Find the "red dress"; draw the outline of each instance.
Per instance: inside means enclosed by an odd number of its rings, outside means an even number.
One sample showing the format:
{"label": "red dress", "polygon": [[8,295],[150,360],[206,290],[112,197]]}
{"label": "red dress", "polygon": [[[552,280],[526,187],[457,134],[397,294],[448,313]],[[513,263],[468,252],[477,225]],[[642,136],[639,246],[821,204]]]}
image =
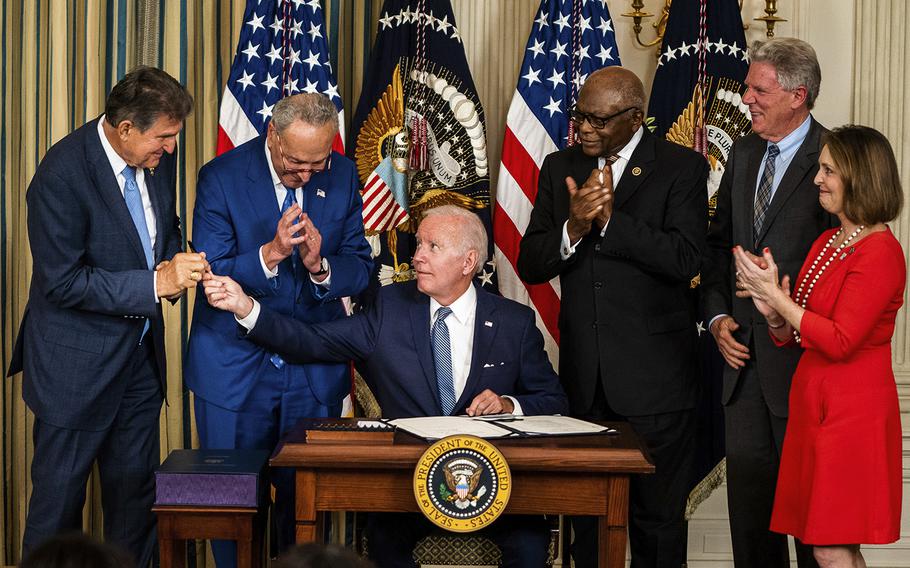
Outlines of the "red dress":
{"label": "red dress", "polygon": [[[891,344],[897,311],[901,307],[906,275],[905,259],[900,245],[889,230],[870,234],[845,249],[825,270],[810,294],[801,325],[801,345],[805,350],[793,378],[789,401],[789,413],[770,529],[795,536],[805,543],[819,545],[891,543],[899,539],[902,490],[902,438],[898,398],[891,361]],[[836,229],[822,234],[813,246],[794,284],[795,288]]]}

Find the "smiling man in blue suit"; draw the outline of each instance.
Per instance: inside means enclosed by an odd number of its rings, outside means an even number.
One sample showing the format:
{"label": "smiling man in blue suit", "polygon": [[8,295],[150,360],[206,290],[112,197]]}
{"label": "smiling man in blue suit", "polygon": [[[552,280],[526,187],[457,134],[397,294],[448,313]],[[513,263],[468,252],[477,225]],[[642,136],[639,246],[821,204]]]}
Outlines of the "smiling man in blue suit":
{"label": "smiling man in blue suit", "polygon": [[28,232],[34,266],[28,301],[8,373],[23,371],[23,398],[35,415],[32,489],[22,547],[26,554],[54,534],[81,529],[86,483],[96,459],[100,474],[105,540],[116,542],[132,553],[139,566],[147,566],[157,547],[154,515],[150,512],[154,497],[154,470],[159,463],[159,416],[165,388],[166,372],[162,299],[175,300],[189,287],[195,286],[207,266],[203,255],[181,252],[180,224],[175,212],[176,139],[193,105],[192,97],[177,81],[161,70],[141,66],[123,77],[108,95],[104,114],[64,137],[45,154],[27,190]]}
{"label": "smiling man in blue suit", "polygon": [[[197,250],[205,251],[214,271],[234,278],[248,294],[270,309],[301,322],[318,323],[345,317],[342,298],[359,293],[366,286],[372,263],[362,224],[362,206],[356,169],[351,161],[331,149],[338,130],[338,114],[332,102],[325,95],[304,93],[277,102],[266,133],[209,162],[200,171],[194,215],[193,239]],[[195,392],[196,422],[202,448],[273,449],[281,435],[302,418],[339,416],[344,396],[350,391],[350,372],[347,363],[297,364],[270,350],[236,338],[236,324],[230,314],[211,308],[200,293],[195,308],[185,369],[186,384]],[[275,512],[280,550],[293,543],[293,479],[290,471],[279,470],[272,475],[277,490]],[[233,543],[217,543],[213,547],[219,567],[234,565]]]}
{"label": "smiling man in blue suit", "polygon": [[[555,414],[568,412],[568,401],[548,360],[532,310],[513,301],[485,292],[471,282],[486,260],[487,235],[477,215],[452,205],[428,210],[417,231],[417,249],[413,260],[418,282],[384,286],[372,308],[347,319],[309,326],[281,315],[248,295],[232,279],[208,274],[203,284],[209,301],[214,307],[232,312],[248,334],[237,341],[251,341],[296,362],[355,360],[382,408],[383,416],[392,418],[460,414],[478,415],[499,413],[532,414]],[[414,544],[430,530],[430,522],[417,515],[381,515],[373,517],[368,528],[371,555],[380,567],[414,566],[411,554]],[[544,565],[548,540],[547,526],[542,517],[507,517],[492,525],[485,534],[501,547],[504,566],[531,567]]]}

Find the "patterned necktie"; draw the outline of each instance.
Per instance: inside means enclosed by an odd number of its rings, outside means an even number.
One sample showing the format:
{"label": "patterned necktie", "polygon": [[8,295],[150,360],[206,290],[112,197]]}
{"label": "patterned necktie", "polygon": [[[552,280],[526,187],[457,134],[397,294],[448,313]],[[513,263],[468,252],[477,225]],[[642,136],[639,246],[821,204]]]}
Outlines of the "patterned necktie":
{"label": "patterned necktie", "polygon": [[772,143],[768,145],[767,154],[761,180],[758,187],[754,204],[753,227],[753,241],[756,246],[758,245],[758,238],[761,231],[766,213],[771,201],[773,182],[775,170],[775,159],[780,154],[779,147]]}
{"label": "patterned necktie", "polygon": [[[286,188],[286,193],[285,198],[281,207],[281,213],[282,215],[292,206],[297,203],[295,189],[290,188]],[[298,255],[296,250],[294,250],[291,255],[291,261],[296,275],[298,260]]]}
{"label": "patterned necktie", "polygon": [[455,407],[456,401],[454,387],[453,371],[449,330],[444,320],[453,311],[448,307],[440,307],[436,313],[436,318],[431,330],[431,338],[439,397],[443,414],[447,416],[451,414]]}
{"label": "patterned necktie", "polygon": [[[135,175],[135,168],[127,165],[121,172],[125,179],[124,190],[124,198],[133,222],[141,242],[144,252],[148,269],[152,269],[153,265],[153,255],[151,241],[145,216],[144,208]],[[150,325],[147,318],[140,339],[140,344],[148,330]]]}

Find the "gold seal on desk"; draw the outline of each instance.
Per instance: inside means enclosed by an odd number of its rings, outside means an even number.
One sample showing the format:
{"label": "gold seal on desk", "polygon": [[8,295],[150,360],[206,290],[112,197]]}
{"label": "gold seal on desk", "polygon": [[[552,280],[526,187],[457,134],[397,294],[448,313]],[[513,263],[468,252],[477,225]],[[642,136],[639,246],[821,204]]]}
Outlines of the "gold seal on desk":
{"label": "gold seal on desk", "polygon": [[511,492],[511,473],[506,460],[497,448],[487,440],[467,435],[456,435],[444,438],[432,444],[418,460],[413,479],[414,491],[418,507],[430,521],[446,530],[463,533],[477,531],[487,526],[499,517],[507,505]]}

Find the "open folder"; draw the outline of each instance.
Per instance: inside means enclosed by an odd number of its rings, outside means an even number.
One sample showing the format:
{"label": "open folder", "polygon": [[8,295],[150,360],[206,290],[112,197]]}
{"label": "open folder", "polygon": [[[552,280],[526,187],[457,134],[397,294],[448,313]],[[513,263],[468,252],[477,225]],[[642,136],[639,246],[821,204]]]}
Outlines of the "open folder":
{"label": "open folder", "polygon": [[486,439],[518,437],[605,434],[617,434],[616,430],[605,426],[565,416],[553,415],[519,416],[508,414],[472,417],[465,416],[439,416],[395,419],[387,421],[400,429],[428,440],[436,440],[452,435],[471,435]]}

